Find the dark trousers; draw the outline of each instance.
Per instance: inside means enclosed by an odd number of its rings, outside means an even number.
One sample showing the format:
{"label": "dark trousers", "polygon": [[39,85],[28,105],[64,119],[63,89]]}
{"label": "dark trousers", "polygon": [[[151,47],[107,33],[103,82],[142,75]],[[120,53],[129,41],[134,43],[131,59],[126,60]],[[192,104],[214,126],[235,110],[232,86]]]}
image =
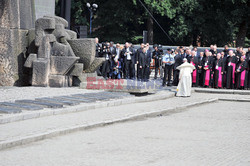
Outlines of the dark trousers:
{"label": "dark trousers", "polygon": [[164,72],[163,85],[162,83],[163,87],[166,83],[166,79],[168,78],[168,85],[170,85],[171,77],[173,66],[174,65],[165,65]]}
{"label": "dark trousers", "polygon": [[145,66],[144,65],[141,69],[140,67],[140,74],[141,72],[140,77],[143,82],[144,81],[148,80],[149,74],[149,67]]}
{"label": "dark trousers", "polygon": [[173,83],[176,87],[178,85],[179,81],[179,70],[175,69],[173,72]]}
{"label": "dark trousers", "polygon": [[154,78],[156,79],[159,71],[159,66],[155,66],[155,74]]}
{"label": "dark trousers", "polygon": [[106,62],[105,60],[102,66],[102,76],[105,78],[107,78],[108,74],[110,70],[110,63],[107,59]]}
{"label": "dark trousers", "polygon": [[199,71],[197,74],[199,79],[198,80],[198,86],[201,86],[202,88],[203,84],[203,71]]}
{"label": "dark trousers", "polygon": [[131,60],[127,60],[125,64],[125,72],[124,76],[126,79],[134,77],[133,76],[133,67],[134,69],[133,64]]}
{"label": "dark trousers", "polygon": [[141,74],[140,69],[140,67],[138,63],[137,66],[137,79],[140,79]]}

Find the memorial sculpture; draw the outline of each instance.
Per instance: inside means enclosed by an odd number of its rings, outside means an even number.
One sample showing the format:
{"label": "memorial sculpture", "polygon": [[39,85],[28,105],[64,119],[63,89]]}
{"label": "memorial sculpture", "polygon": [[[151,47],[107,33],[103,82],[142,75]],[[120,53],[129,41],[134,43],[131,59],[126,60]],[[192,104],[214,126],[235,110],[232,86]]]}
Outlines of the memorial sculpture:
{"label": "memorial sculpture", "polygon": [[32,75],[31,84],[34,86],[66,87],[74,85],[73,81],[77,79],[73,79],[73,77],[77,77],[80,82],[81,78],[78,77],[83,77],[84,73],[94,73],[97,68],[101,65],[104,60],[103,58],[95,58],[95,43],[94,39],[77,39],[77,36],[75,32],[64,29],[68,26],[68,22],[64,19],[56,16],[44,16],[43,18],[39,18],[35,23],[35,30],[30,30],[30,34],[35,34],[35,38],[33,39],[37,48],[37,52],[30,53],[24,65],[24,66],[28,68],[32,68]]}
{"label": "memorial sculpture", "polygon": [[[95,39],[77,39],[76,33],[67,29],[68,23],[65,19],[51,15],[53,12],[47,12],[48,16],[45,16],[35,10],[36,9],[43,4],[43,1],[37,0],[1,0],[0,3],[0,86],[28,86],[26,85],[39,86],[64,87],[75,85],[79,85],[89,72],[94,76],[95,71],[102,63],[105,60],[101,58],[95,58]],[[49,3],[54,4],[55,0],[50,0]],[[35,19],[39,16],[37,20]]]}

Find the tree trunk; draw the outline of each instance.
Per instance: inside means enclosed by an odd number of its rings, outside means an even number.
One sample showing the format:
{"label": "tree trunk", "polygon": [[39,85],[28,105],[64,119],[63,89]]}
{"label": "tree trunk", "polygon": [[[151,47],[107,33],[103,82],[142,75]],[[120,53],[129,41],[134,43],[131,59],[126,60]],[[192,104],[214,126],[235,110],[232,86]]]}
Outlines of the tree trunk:
{"label": "tree trunk", "polygon": [[237,47],[241,46],[244,47],[245,43],[245,39],[247,32],[247,23],[244,19],[244,21],[242,21],[239,27],[239,31],[237,35],[236,44]]}
{"label": "tree trunk", "polygon": [[148,15],[147,24],[148,38],[148,42],[149,44],[153,44],[153,19],[149,16]]}

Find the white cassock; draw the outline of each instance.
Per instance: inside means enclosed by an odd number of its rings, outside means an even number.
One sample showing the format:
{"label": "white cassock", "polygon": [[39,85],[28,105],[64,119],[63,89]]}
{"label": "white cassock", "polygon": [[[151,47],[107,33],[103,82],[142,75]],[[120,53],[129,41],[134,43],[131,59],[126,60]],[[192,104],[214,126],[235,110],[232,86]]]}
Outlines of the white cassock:
{"label": "white cassock", "polygon": [[195,68],[193,65],[187,62],[186,62],[176,68],[179,70],[180,70],[179,78],[180,80],[177,87],[177,92],[176,96],[191,96],[191,92],[192,80],[191,74]]}

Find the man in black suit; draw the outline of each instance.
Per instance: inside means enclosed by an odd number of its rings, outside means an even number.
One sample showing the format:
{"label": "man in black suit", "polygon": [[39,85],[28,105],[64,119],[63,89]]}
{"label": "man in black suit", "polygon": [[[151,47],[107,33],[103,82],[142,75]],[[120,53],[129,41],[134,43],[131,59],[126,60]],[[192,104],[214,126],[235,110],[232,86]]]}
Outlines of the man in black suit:
{"label": "man in black suit", "polygon": [[103,43],[102,46],[103,46],[102,51],[102,57],[106,58],[105,59],[105,60],[102,66],[102,76],[106,79],[108,79],[108,74],[110,71],[110,69],[112,61],[112,56],[110,50],[109,46],[110,47],[109,43]]}
{"label": "man in black suit", "polygon": [[154,79],[157,79],[158,72],[162,62],[162,55],[159,49],[158,50],[158,45],[156,45],[158,44],[154,45],[154,50],[152,54],[152,58],[154,59],[155,63],[155,74]]}
{"label": "man in black suit", "polygon": [[114,46],[114,42],[111,41],[110,43],[110,47],[109,47],[111,55],[113,56],[111,57],[115,57],[116,55],[116,48]]}
{"label": "man in black suit", "polygon": [[142,52],[139,55],[139,60],[140,74],[141,72],[140,77],[140,79],[143,81],[147,81],[149,77],[149,68],[151,59],[151,55],[150,57],[149,54],[145,51],[147,51],[147,48],[143,48]]}
{"label": "man in black suit", "polygon": [[122,57],[125,64],[125,69],[124,78],[128,79],[132,79],[133,75],[133,69],[135,62],[135,58],[133,53],[133,49],[131,48],[129,43],[127,42],[126,41],[124,49],[122,51]]}
{"label": "man in black suit", "polygon": [[145,46],[144,42],[143,44],[142,42],[139,49],[137,49],[135,58],[136,60],[135,59],[137,66],[137,79],[141,78],[140,77],[140,71],[139,60],[139,56],[141,52],[142,54],[142,51]]}
{"label": "man in black suit", "polygon": [[204,68],[203,63],[204,52],[200,52],[198,57],[197,58],[197,73],[199,80],[198,86],[203,86],[203,66]]}
{"label": "man in black suit", "polygon": [[186,58],[189,64],[190,62],[191,64],[192,54],[191,56],[191,51],[188,47],[188,49],[186,49],[186,56],[183,58]]}
{"label": "man in black suit", "polygon": [[179,66],[183,63],[183,59],[180,53],[178,54],[176,54],[174,58],[175,62],[173,68],[173,85],[176,86],[178,85],[179,79],[179,70],[176,68]]}

